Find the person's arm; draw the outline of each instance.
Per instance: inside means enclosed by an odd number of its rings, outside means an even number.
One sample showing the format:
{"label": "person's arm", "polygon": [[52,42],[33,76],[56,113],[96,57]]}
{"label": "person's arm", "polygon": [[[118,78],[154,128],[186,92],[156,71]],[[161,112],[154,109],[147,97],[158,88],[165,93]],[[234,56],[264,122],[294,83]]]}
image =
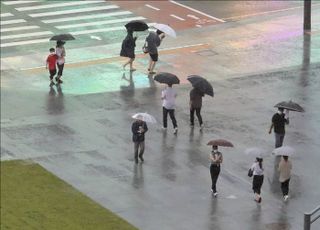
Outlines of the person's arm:
{"label": "person's arm", "polygon": [[166,97],[165,96],[165,91],[163,90],[162,89],[161,98],[163,101]]}
{"label": "person's arm", "polygon": [[285,122],[288,126],[289,122],[289,111],[287,108],[285,112],[285,118],[284,116]]}
{"label": "person's arm", "polygon": [[219,160],[221,164],[223,161],[223,155],[221,154]]}
{"label": "person's arm", "polygon": [[140,134],[139,133],[138,130],[139,132],[138,127],[136,123],[135,121],[132,125],[132,133],[136,135]]}
{"label": "person's arm", "polygon": [[144,132],[145,134],[148,130],[148,128],[146,122],[144,122],[144,127],[143,125]]}
{"label": "person's arm", "polygon": [[269,134],[271,134],[272,130],[274,126],[274,125],[273,121],[272,123],[269,130]]}
{"label": "person's arm", "polygon": [[209,160],[210,158],[211,162],[215,162],[215,159],[212,153],[209,154]]}

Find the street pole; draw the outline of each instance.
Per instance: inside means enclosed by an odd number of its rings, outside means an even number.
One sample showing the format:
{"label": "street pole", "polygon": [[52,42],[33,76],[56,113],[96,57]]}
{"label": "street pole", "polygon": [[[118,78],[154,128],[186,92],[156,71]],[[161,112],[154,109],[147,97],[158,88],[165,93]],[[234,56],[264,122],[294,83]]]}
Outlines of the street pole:
{"label": "street pole", "polygon": [[304,0],[304,31],[306,32],[310,32],[311,30],[311,1],[313,0]]}

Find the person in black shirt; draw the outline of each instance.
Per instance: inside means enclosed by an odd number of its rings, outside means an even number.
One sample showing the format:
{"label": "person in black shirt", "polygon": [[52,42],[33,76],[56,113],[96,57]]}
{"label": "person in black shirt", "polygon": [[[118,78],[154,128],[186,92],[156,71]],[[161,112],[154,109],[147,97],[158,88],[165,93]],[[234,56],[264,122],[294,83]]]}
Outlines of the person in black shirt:
{"label": "person in black shirt", "polygon": [[273,115],[272,119],[272,123],[269,130],[269,134],[271,134],[273,128],[274,128],[275,138],[275,148],[281,147],[282,146],[285,134],[285,124],[289,124],[289,112],[290,111],[286,110],[286,114],[284,114],[284,109],[282,108],[278,108],[278,112]]}
{"label": "person in black shirt", "polygon": [[[143,120],[137,119],[133,122],[132,127],[132,135],[133,133],[132,139],[134,143],[134,157],[136,165],[138,162],[138,155],[142,163],[144,160],[143,156],[144,152],[145,144],[144,142],[145,138],[145,134],[148,130],[147,124]],[[138,154],[139,152],[139,156]]]}

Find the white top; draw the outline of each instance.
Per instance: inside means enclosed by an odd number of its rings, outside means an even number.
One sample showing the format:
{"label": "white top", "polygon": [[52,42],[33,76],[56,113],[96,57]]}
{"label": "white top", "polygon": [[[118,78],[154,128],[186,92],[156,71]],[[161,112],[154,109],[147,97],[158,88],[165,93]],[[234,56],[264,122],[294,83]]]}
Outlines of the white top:
{"label": "white top", "polygon": [[279,164],[278,170],[280,175],[279,176],[279,181],[282,182],[286,181],[286,180],[290,179],[291,175],[292,164],[290,160],[284,161],[286,160],[281,159],[280,163]]}
{"label": "white top", "polygon": [[177,95],[175,91],[172,87],[168,87],[162,91],[162,93],[161,97],[163,101],[162,105],[167,109],[175,109],[175,98]]}
{"label": "white top", "polygon": [[56,49],[56,53],[58,57],[57,63],[61,65],[61,64],[65,63],[65,58],[64,58],[66,55],[65,48],[63,47],[57,47]]}
{"label": "white top", "polygon": [[253,171],[253,175],[263,175],[264,170],[265,169],[261,168],[260,169],[259,162],[255,162],[251,167],[251,168]]}

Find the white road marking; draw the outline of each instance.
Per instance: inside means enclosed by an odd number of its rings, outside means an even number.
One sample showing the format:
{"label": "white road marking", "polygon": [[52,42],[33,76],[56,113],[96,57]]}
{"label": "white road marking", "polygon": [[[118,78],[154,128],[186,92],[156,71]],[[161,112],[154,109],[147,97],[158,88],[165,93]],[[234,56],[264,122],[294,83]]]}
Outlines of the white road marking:
{"label": "white road marking", "polygon": [[0,24],[2,25],[6,25],[19,23],[26,22],[24,19],[17,19],[13,20],[9,20],[3,21],[1,20]]}
{"label": "white road marking", "polygon": [[196,20],[200,19],[200,18],[194,15],[187,14],[189,15],[186,16],[192,18]]}
{"label": "white road marking", "polygon": [[29,16],[34,17],[52,16],[67,14],[78,13],[88,12],[93,11],[103,10],[119,8],[118,6],[114,5],[110,5],[106,6],[92,7],[77,9],[69,10],[57,11],[41,13],[29,14]]}
{"label": "white road marking", "polygon": [[102,40],[101,37],[97,36],[95,36],[91,35],[90,38],[98,40]]}
{"label": "white road marking", "polygon": [[182,18],[173,14],[170,14],[170,16],[175,18],[181,21],[185,21],[186,20]]}
{"label": "white road marking", "polygon": [[60,7],[71,6],[83,5],[87,4],[100,3],[105,1],[77,1],[75,2],[64,2],[52,4],[41,5],[25,7],[21,7],[15,8],[16,10],[21,11],[26,11],[33,10],[44,9]]}
{"label": "white road marking", "polygon": [[160,9],[155,7],[148,4],[145,4],[145,6],[154,10],[159,11]]}
{"label": "white road marking", "polygon": [[[236,16],[225,18],[223,19],[225,20],[229,20],[241,18],[254,16],[266,14],[271,13],[281,12],[297,9],[305,7],[303,6],[298,6],[296,7],[292,7],[284,9],[275,10],[262,12],[251,14]],[[319,6],[320,6],[320,4],[312,4],[312,7]]]}
{"label": "white road marking", "polygon": [[10,5],[23,4],[28,3],[39,2],[37,1],[3,1],[2,3],[6,5]]}
{"label": "white road marking", "polygon": [[197,24],[196,27],[197,27],[201,28],[202,26]]}
{"label": "white road marking", "polygon": [[88,15],[82,16],[69,17],[61,18],[54,19],[42,20],[42,22],[47,23],[54,23],[59,22],[72,21],[86,19],[102,18],[105,17],[116,16],[132,14],[132,12],[128,11],[119,11],[121,12],[116,12],[101,14]]}
{"label": "white road marking", "polygon": [[105,28],[99,29],[85,30],[79,31],[69,32],[70,34],[75,35],[89,34],[94,33],[106,32],[110,31],[125,30],[125,27],[124,26],[120,26],[118,27]]}
{"label": "white road marking", "polygon": [[197,13],[205,16],[220,22],[225,22],[224,20],[217,18],[202,12],[192,8],[184,5],[172,0],[168,1],[174,4],[178,5],[185,8]]}
{"label": "white road marking", "polygon": [[22,41],[14,42],[6,43],[2,43],[1,42],[0,47],[6,47],[17,46],[22,45],[35,44],[47,42],[47,43],[49,42],[49,38],[45,38],[47,39],[40,39],[32,40]]}
{"label": "white road marking", "polygon": [[1,13],[0,16],[3,17],[13,16],[13,14],[9,13]]}
{"label": "white road marking", "polygon": [[12,39],[17,38],[30,37],[35,36],[50,35],[54,33],[50,31],[43,31],[41,32],[35,32],[31,33],[19,34],[13,35],[1,36],[1,40]]}
{"label": "white road marking", "polygon": [[110,20],[100,21],[84,23],[74,24],[65,25],[59,26],[54,26],[59,29],[64,29],[73,28],[89,26],[102,25],[117,23],[130,21],[133,20],[143,20],[146,18],[142,17],[130,17],[128,18],[116,19]]}
{"label": "white road marking", "polygon": [[21,30],[27,30],[39,28],[41,27],[37,26],[22,26],[20,27],[16,27],[6,28],[2,28],[0,29],[1,33],[4,32],[14,31]]}

